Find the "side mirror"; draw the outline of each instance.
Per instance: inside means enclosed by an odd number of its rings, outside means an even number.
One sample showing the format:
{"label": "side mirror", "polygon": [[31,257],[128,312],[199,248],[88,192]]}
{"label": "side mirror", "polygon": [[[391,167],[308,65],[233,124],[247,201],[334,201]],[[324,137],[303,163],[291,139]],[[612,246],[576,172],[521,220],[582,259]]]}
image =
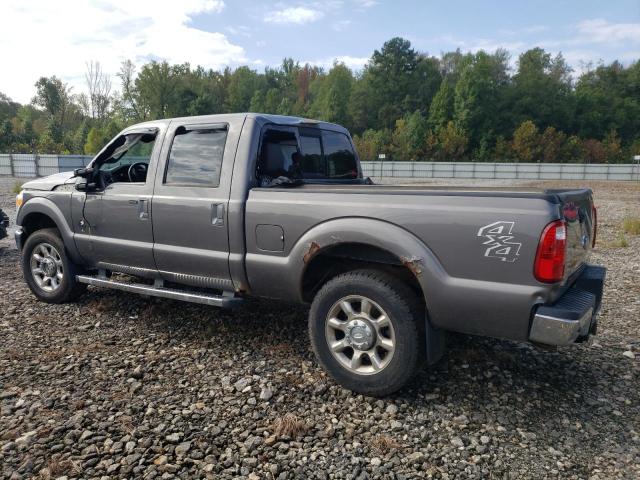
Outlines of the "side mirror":
{"label": "side mirror", "polygon": [[79,168],[74,170],[74,175],[78,177],[86,178],[90,176],[93,172],[93,168],[87,167],[82,167],[84,168]]}
{"label": "side mirror", "polygon": [[86,192],[95,191],[96,189],[96,184],[93,182],[88,183],[80,182],[82,183],[78,183],[74,186],[77,191]]}

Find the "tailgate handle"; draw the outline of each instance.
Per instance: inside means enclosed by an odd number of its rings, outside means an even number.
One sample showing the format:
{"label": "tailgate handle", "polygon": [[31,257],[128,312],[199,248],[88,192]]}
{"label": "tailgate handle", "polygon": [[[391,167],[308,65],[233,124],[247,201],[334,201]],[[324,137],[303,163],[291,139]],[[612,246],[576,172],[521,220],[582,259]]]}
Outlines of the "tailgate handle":
{"label": "tailgate handle", "polygon": [[218,203],[216,204],[212,204],[212,226],[220,226],[224,225],[224,203]]}

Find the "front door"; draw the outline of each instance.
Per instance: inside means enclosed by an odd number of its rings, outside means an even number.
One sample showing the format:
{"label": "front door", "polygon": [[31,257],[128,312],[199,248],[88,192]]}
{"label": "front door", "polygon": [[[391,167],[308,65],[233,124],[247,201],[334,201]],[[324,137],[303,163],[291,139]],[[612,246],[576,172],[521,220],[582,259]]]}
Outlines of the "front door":
{"label": "front door", "polygon": [[96,178],[99,184],[97,191],[87,192],[81,224],[84,230],[88,231],[90,240],[90,251],[88,255],[94,267],[151,277],[157,272],[153,255],[153,235],[151,213],[151,200],[153,189],[155,159],[160,153],[159,129],[152,129],[145,132],[126,132],[114,141],[117,146],[112,154],[99,158],[94,167],[100,170]]}
{"label": "front door", "polygon": [[166,136],[162,153],[162,161],[157,171],[152,205],[154,238],[154,252],[155,262],[162,277],[168,281],[221,290],[233,290],[229,268],[229,250],[227,217],[234,149],[227,140],[230,127],[226,124],[197,123],[190,124],[173,121],[170,126]]}

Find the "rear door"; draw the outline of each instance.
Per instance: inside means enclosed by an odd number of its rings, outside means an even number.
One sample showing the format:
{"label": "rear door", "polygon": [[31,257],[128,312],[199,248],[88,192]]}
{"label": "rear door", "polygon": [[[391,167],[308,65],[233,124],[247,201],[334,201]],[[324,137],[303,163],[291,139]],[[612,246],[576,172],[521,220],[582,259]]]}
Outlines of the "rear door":
{"label": "rear door", "polygon": [[168,281],[221,290],[233,290],[229,269],[229,252],[227,215],[232,171],[237,135],[227,123],[184,123],[173,120],[165,138],[161,162],[157,171],[152,203],[154,242],[153,251],[156,265],[162,277]]}

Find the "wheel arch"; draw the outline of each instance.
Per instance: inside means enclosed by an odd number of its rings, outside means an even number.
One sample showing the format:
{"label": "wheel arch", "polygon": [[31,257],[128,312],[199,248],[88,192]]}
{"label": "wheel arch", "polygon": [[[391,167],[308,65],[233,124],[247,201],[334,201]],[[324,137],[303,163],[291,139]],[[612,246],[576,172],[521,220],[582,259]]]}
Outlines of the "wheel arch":
{"label": "wheel arch", "polygon": [[386,249],[378,246],[360,242],[343,242],[332,245],[328,245],[316,251],[309,257],[302,274],[301,285],[301,294],[305,302],[311,302],[319,289],[332,278],[342,273],[353,270],[368,268],[385,271],[401,279],[410,286],[419,299],[424,301],[425,293],[417,278],[415,269],[412,264]]}
{"label": "wheel arch", "polygon": [[76,247],[72,231],[64,215],[57,205],[49,199],[42,197],[35,197],[28,200],[19,210],[16,222],[22,229],[23,233],[23,242],[25,242],[32,233],[40,229],[47,228],[56,228],[60,233],[67,251],[72,260],[77,263],[82,263],[82,260]]}
{"label": "wheel arch", "polygon": [[409,273],[415,288],[419,287],[422,299],[429,307],[429,283],[440,282],[445,272],[436,257],[427,245],[410,232],[397,225],[385,221],[359,217],[346,217],[322,223],[307,231],[296,243],[289,256],[290,260],[295,262],[298,272],[299,295],[301,300],[308,300],[310,279],[317,272],[322,262],[331,259],[346,260],[391,267],[396,270]]}

